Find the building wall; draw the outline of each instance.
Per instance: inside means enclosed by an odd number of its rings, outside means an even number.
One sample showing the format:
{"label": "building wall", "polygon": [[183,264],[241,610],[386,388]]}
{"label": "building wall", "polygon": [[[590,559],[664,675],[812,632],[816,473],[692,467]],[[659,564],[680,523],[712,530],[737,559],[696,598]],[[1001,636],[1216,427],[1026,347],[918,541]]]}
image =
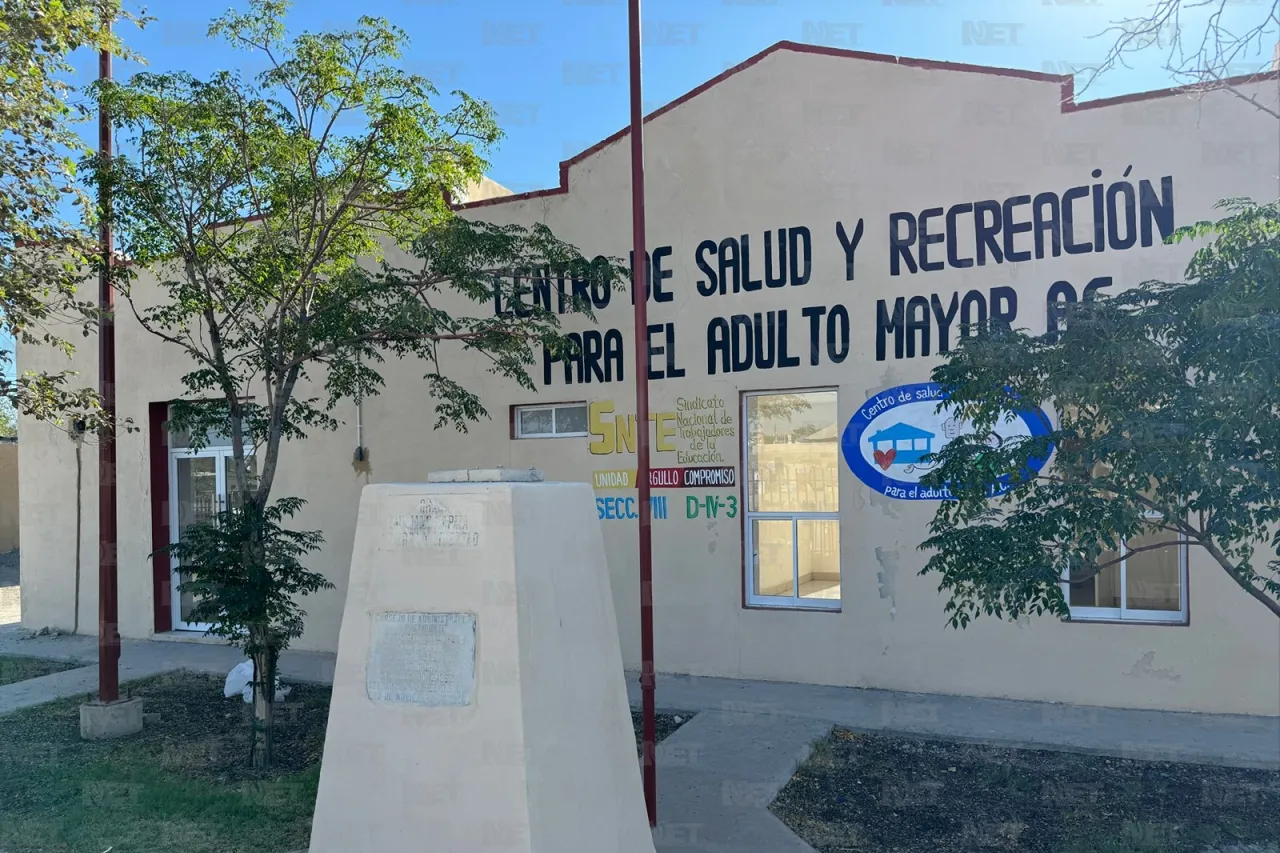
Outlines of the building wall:
{"label": "building wall", "polygon": [[[883,359],[877,359],[877,301],[1013,289],[1018,299],[1017,325],[1044,330],[1046,292],[1059,280],[1081,289],[1097,276],[1113,276],[1116,289],[1148,278],[1177,279],[1195,247],[1181,243],[891,276],[889,214],[1101,184],[1172,177],[1178,225],[1212,217],[1220,197],[1277,197],[1277,124],[1231,93],[1184,94],[1063,109],[1061,80],[1033,74],[1004,76],[784,49],[773,52],[648,122],[645,139],[649,245],[672,248],[664,261],[671,300],[650,303],[650,324],[675,328],[675,363],[685,375],[651,382],[652,412],[673,413],[692,397],[720,398],[716,413],[740,426],[742,391],[819,387],[836,389],[840,430],[870,396],[888,387],[927,380],[938,355],[896,358],[891,336]],[[797,612],[743,608],[741,517],[687,518],[686,498],[742,496],[738,488],[667,490],[669,516],[654,521],[654,607],[657,668],[661,671],[1134,707],[1260,714],[1280,714],[1280,623],[1195,550],[1190,555],[1190,624],[1182,626],[979,620],[961,633],[947,628],[936,579],[918,576],[926,556],[918,550],[935,504],[886,498],[863,485],[842,461],[839,475],[841,612]],[[298,524],[324,530],[327,546],[314,562],[338,587],[307,599],[308,626],[298,648],[336,648],[359,490],[367,482],[412,482],[439,468],[536,465],[552,478],[591,481],[595,471],[634,469],[634,453],[593,453],[588,438],[511,440],[510,406],[553,402],[612,402],[614,416],[634,413],[630,300],[615,292],[595,325],[568,317],[569,329],[618,330],[626,354],[625,379],[566,384],[558,364],[546,383],[541,362],[533,366],[537,393],[495,379],[454,352],[444,358],[447,373],[481,392],[490,415],[462,433],[430,429],[435,417],[416,362],[388,362],[386,391],[363,405],[365,463],[355,464],[355,406],[337,412],[344,426],[284,449],[276,495],[299,494],[310,501]],[[74,543],[44,531],[73,519],[74,459],[71,443],[44,427],[23,423],[24,569],[24,625],[68,624],[71,610],[66,580]],[[626,256],[630,243],[629,148],[625,136],[570,163],[565,192],[492,200],[465,213],[500,223],[544,223],[586,252]],[[801,227],[811,232],[812,276],[805,285],[702,297],[695,251],[702,241],[750,235],[754,271],[766,230]],[[145,431],[122,436],[120,447],[121,632],[143,638],[154,629],[151,571],[149,445]],[[707,330],[715,318],[787,311],[796,367],[710,373]],[[122,316],[119,334],[120,412],[144,424],[149,404],[179,396],[183,362]],[[631,667],[640,659],[635,521],[609,519],[604,528],[624,656]],[[849,353],[836,363],[819,334],[817,365],[811,365],[808,308],[838,306],[849,315]],[[96,468],[86,448],[83,543],[96,537]],[[850,236],[861,219],[865,228],[850,272],[836,223]],[[740,428],[715,448],[741,474]],[[1245,87],[1265,102],[1278,102],[1275,79]],[[685,444],[655,451],[654,466],[674,465]],[[973,229],[961,222],[959,246],[974,246]],[[76,364],[92,377],[92,353],[84,352]],[[636,493],[600,489],[601,498]],[[81,608],[97,606],[89,589]]]}
{"label": "building wall", "polygon": [[0,554],[19,547],[19,517],[18,448],[16,441],[0,441]]}

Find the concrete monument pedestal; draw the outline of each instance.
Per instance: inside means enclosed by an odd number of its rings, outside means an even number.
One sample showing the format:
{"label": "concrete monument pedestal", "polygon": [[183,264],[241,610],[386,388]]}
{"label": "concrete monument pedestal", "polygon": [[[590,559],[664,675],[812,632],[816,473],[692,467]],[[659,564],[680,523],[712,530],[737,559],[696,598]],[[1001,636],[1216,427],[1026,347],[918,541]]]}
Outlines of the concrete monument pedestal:
{"label": "concrete monument pedestal", "polygon": [[358,850],[446,853],[654,853],[644,805],[605,555],[591,488],[583,483],[542,483],[537,472],[493,470],[436,474],[428,484],[367,486],[362,495],[309,853],[347,853]]}

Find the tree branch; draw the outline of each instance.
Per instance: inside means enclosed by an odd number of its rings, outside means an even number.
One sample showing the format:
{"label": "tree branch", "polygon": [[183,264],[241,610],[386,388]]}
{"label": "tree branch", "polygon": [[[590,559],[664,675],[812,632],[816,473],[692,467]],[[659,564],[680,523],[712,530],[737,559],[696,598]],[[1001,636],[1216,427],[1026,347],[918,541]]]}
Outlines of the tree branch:
{"label": "tree branch", "polygon": [[1240,91],[1234,86],[1226,86],[1225,89],[1232,94],[1250,104],[1262,112],[1280,121],[1280,111],[1262,103],[1255,97],[1246,94]]}
{"label": "tree branch", "polygon": [[1134,548],[1122,547],[1120,556],[1102,563],[1093,564],[1088,574],[1077,576],[1068,572],[1066,583],[1077,584],[1091,579],[1108,567],[1119,564],[1134,554],[1170,547],[1184,547],[1186,543],[1179,540],[1170,542],[1162,542]]}
{"label": "tree branch", "polygon": [[1231,563],[1223,552],[1207,538],[1199,542],[1228,575],[1250,595],[1267,607],[1275,615],[1280,617],[1280,601],[1274,599],[1267,595],[1265,591],[1259,589],[1247,578],[1241,575],[1236,567]]}

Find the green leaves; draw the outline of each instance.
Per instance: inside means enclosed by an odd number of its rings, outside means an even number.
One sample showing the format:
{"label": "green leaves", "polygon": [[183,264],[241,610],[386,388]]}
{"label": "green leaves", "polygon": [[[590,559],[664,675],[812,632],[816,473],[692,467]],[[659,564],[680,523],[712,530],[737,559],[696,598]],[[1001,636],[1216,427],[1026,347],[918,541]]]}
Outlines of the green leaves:
{"label": "green leaves", "polygon": [[[92,106],[70,82],[69,53],[79,48],[109,49],[114,55],[135,58],[103,24],[106,19],[142,24],[146,21],[123,13],[117,0],[6,0],[0,7],[0,322],[23,343],[41,343],[70,353],[71,341],[49,330],[60,324],[87,332],[97,317],[96,304],[75,296],[97,242],[89,227],[96,213],[90,196],[76,186],[74,160],[85,151],[73,124],[89,116]],[[12,380],[3,379],[7,354],[0,352],[0,394],[25,413],[44,420],[82,419],[98,429],[100,407],[90,389],[68,389],[69,372],[55,372]],[[78,206],[82,222],[67,222],[63,214],[63,205]]]}
{"label": "green leaves", "polygon": [[[446,369],[442,353],[450,349],[479,358],[490,372],[531,388],[528,371],[539,345],[560,353],[569,346],[557,312],[529,304],[532,290],[551,277],[606,287],[620,286],[627,274],[614,259],[587,259],[540,224],[529,228],[470,222],[456,216],[446,199],[482,177],[487,150],[502,137],[489,106],[458,92],[443,110],[431,82],[396,65],[408,45],[404,32],[380,19],[362,16],[353,28],[289,36],[284,21],[287,2],[250,0],[246,12],[229,11],[209,31],[266,60],[268,69],[249,80],[232,71],[201,79],[185,73],[147,74],[95,87],[126,143],[113,161],[84,160],[86,180],[106,186],[112,195],[120,249],[136,263],[108,270],[140,326],[192,361],[182,380],[187,398],[172,404],[168,429],[188,433],[188,446],[197,450],[213,435],[230,436],[235,473],[228,510],[211,523],[187,527],[170,551],[193,577],[183,586],[200,599],[192,619],[214,623],[214,631],[254,653],[272,654],[303,630],[296,598],[329,586],[322,577],[303,568],[302,559],[321,544],[319,534],[288,530],[284,525],[302,504],[299,499],[270,500],[282,443],[339,426],[333,413],[340,402],[379,394],[387,358],[419,362],[424,389],[435,402],[436,425],[460,428],[487,414],[478,394]],[[570,287],[564,310],[591,313]],[[494,301],[520,309],[494,315]]]}
{"label": "green leaves", "polygon": [[[203,81],[185,73],[147,74],[95,87],[127,142],[125,153],[106,164],[92,157],[84,162],[87,179],[110,187],[121,250],[137,263],[110,270],[141,326],[193,358],[183,385],[200,406],[177,405],[173,423],[243,436],[263,454],[262,477],[250,499],[265,506],[274,478],[279,442],[338,426],[331,413],[341,400],[376,395],[384,384],[378,368],[387,357],[420,359],[426,388],[437,403],[438,424],[461,427],[486,413],[478,397],[441,368],[440,351],[451,347],[483,357],[490,371],[531,388],[527,372],[537,346],[568,347],[557,314],[542,308],[494,317],[493,301],[528,296],[534,276],[565,274],[613,285],[624,279],[620,265],[603,258],[589,261],[541,225],[528,228],[471,223],[455,216],[446,199],[483,175],[486,151],[501,137],[490,106],[456,92],[452,107],[438,111],[432,83],[397,66],[408,44],[404,32],[382,19],[362,17],[353,28],[288,36],[283,17],[289,5],[273,0],[251,0],[245,12],[228,12],[209,31],[265,58],[269,68],[251,80],[223,71]],[[156,273],[160,291],[133,292],[139,268]],[[300,382],[321,392],[301,400],[294,394]],[[574,299],[569,308],[589,313],[589,307]]]}
{"label": "green leaves", "polygon": [[17,434],[17,421],[16,412],[11,402],[6,397],[0,397],[0,437],[15,437]]}
{"label": "green leaves", "polygon": [[276,651],[287,648],[290,640],[302,635],[305,614],[296,598],[334,586],[321,575],[305,568],[300,560],[319,548],[324,540],[319,532],[288,530],[282,523],[296,514],[306,502],[296,498],[283,498],[264,508],[251,503],[219,512],[212,521],[192,524],[184,529],[181,541],[165,549],[189,578],[181,583],[182,591],[196,596],[190,621],[211,623],[210,635],[220,636],[243,648],[248,655],[260,654],[264,641]]}
{"label": "green leaves", "polygon": [[[1232,199],[1221,203],[1225,218],[1178,230],[1174,240],[1213,238],[1193,255],[1183,283],[1146,282],[1116,295],[1070,306],[1063,330],[1039,336],[993,327],[963,339],[933,375],[949,394],[948,404],[975,423],[977,436],[952,442],[935,455],[939,466],[925,479],[932,485],[949,484],[957,500],[940,505],[922,547],[933,551],[923,572],[939,575],[940,589],[950,594],[950,623],[960,628],[981,614],[1015,618],[1025,613],[1069,614],[1059,584],[1065,567],[1089,567],[1103,550],[1114,550],[1120,541],[1160,531],[1174,533],[1201,548],[1249,594],[1280,616],[1280,584],[1270,576],[1280,564],[1273,560],[1260,572],[1254,568],[1257,548],[1280,549],[1273,527],[1280,518],[1280,335],[1280,206]],[[1017,406],[1019,397],[1052,404],[1058,423],[1046,438],[989,447],[984,438],[998,419]],[[1052,467],[1033,477],[1023,476],[1030,460],[1053,449]],[[985,484],[1005,476],[1012,488],[1000,498],[988,498]]]}

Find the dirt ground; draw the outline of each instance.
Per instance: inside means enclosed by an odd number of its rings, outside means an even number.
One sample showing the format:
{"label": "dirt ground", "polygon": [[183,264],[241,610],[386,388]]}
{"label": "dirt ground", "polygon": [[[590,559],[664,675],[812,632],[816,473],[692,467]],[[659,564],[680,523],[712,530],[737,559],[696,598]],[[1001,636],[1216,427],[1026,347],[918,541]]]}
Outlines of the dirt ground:
{"label": "dirt ground", "polygon": [[1033,853],[1197,853],[1212,849],[1270,849],[1280,838],[1280,773],[1167,762],[1146,762],[1108,757],[858,734],[839,728],[816,748],[772,804],[773,811],[820,853],[879,851],[883,853],[973,853],[977,851],[1013,851]]}
{"label": "dirt ground", "polygon": [[[656,738],[655,743],[660,743],[675,731],[692,717],[692,713],[682,713],[674,714],[655,712],[655,730]],[[642,757],[642,716],[640,711],[633,709],[631,713],[634,731],[637,739],[637,754]]]}

